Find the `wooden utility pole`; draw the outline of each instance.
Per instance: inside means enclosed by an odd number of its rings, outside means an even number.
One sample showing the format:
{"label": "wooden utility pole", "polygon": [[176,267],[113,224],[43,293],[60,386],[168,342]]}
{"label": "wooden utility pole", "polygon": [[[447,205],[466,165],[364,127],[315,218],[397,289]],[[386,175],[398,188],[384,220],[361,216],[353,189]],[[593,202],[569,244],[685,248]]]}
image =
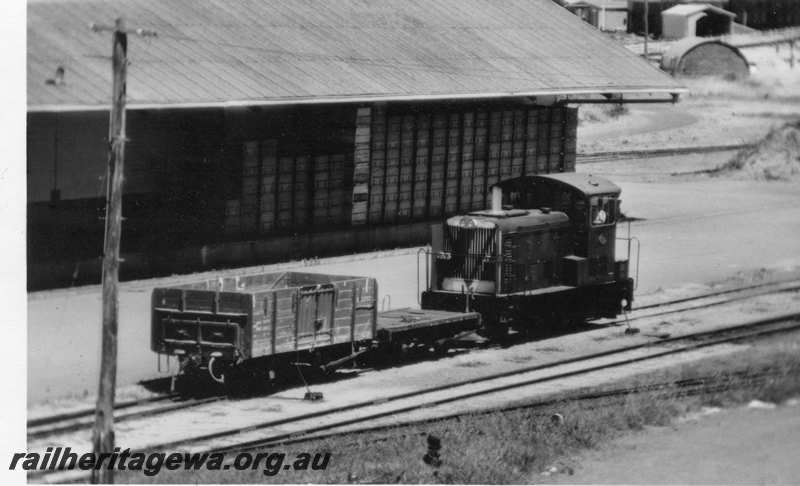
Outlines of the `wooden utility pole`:
{"label": "wooden utility pole", "polygon": [[[112,31],[112,68],[113,72],[112,101],[109,123],[109,153],[106,180],[107,187],[106,198],[105,231],[102,270],[102,352],[98,394],[95,415],[95,425],[93,433],[93,449],[96,460],[102,454],[111,454],[114,449],[113,413],[115,398],[117,353],[118,305],[118,281],[121,232],[125,136],[125,118],[127,55],[127,32],[121,17],[113,27],[91,24],[92,31]],[[113,469],[107,468],[107,459],[101,469],[92,469],[92,483],[113,484]],[[140,35],[156,35],[152,32],[140,30],[134,32]]]}
{"label": "wooden utility pole", "polygon": [[644,56],[645,60],[649,60],[648,52],[649,30],[649,5],[648,0],[644,0]]}

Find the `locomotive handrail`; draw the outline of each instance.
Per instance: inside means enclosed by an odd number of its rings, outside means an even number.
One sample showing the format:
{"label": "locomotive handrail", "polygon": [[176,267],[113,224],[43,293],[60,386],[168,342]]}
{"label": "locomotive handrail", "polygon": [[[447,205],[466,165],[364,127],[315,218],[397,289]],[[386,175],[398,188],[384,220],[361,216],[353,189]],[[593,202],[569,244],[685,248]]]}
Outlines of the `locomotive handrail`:
{"label": "locomotive handrail", "polygon": [[630,265],[631,259],[631,251],[632,243],[635,243],[636,259],[634,290],[638,289],[639,278],[639,274],[640,252],[641,244],[640,240],[636,237],[631,235],[631,223],[632,222],[628,221],[627,229],[628,237],[617,237],[617,240],[622,240],[627,242],[627,260]]}
{"label": "locomotive handrail", "polygon": [[[391,309],[391,295],[389,294],[385,294],[381,300],[381,311],[387,311],[385,310]],[[387,307],[386,303],[388,299],[388,305]]]}
{"label": "locomotive handrail", "polygon": [[477,258],[479,257],[485,261],[495,263],[502,261],[502,255],[489,255],[482,253],[475,253],[471,252],[467,253],[458,253],[446,250],[435,252],[431,250],[426,250],[426,254],[430,256],[436,256],[441,258],[439,259],[449,259],[452,257],[473,257]]}
{"label": "locomotive handrail", "polygon": [[417,255],[417,275],[416,279],[417,287],[416,291],[417,301],[418,305],[421,305],[420,278],[420,255],[423,254],[425,255],[425,281],[426,289],[430,291],[430,260],[429,256],[431,252],[431,248],[429,246],[418,248]]}
{"label": "locomotive handrail", "polygon": [[640,250],[641,244],[639,239],[636,237],[630,237],[630,240],[636,242],[636,264],[635,277],[634,290],[638,289],[639,277],[639,272]]}

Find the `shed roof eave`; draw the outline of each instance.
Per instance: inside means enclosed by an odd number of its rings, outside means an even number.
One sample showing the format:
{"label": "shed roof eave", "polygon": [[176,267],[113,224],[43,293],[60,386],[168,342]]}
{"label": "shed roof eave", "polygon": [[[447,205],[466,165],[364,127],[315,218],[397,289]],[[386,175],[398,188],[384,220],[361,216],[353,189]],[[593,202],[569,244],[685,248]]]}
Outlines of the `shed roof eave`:
{"label": "shed roof eave", "polygon": [[[370,95],[294,98],[242,100],[159,103],[143,103],[131,102],[127,104],[126,110],[200,109],[205,108],[240,108],[266,106],[274,106],[382,102],[466,100],[470,99],[483,100],[507,98],[558,96],[617,96],[620,103],[626,103],[624,95],[666,95],[670,98],[653,98],[651,102],[674,102],[674,97],[687,92],[687,88],[680,87],[567,89],[509,92],[437,94],[403,95]],[[45,104],[28,106],[28,113],[94,111],[108,111],[110,108],[110,104]]]}

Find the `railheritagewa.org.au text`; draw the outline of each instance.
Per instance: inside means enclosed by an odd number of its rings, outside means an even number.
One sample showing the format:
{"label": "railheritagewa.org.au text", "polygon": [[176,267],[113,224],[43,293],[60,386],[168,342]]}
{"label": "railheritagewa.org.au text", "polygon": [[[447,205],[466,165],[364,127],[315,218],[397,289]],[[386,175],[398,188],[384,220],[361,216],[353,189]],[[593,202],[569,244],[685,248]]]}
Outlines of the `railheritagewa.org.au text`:
{"label": "railheritagewa.org.au text", "polygon": [[326,470],[330,464],[331,452],[311,453],[302,452],[292,455],[281,452],[263,452],[253,453],[243,452],[234,454],[216,453],[155,452],[151,453],[135,452],[117,447],[112,453],[77,453],[72,451],[70,447],[48,447],[44,453],[30,452],[13,453],[9,466],[10,470],[21,469],[27,471],[53,471],[114,469],[120,471],[140,471],[149,476],[155,476],[163,470],[211,471],[224,470],[240,471],[249,470],[260,470],[265,476],[273,476],[283,471]]}

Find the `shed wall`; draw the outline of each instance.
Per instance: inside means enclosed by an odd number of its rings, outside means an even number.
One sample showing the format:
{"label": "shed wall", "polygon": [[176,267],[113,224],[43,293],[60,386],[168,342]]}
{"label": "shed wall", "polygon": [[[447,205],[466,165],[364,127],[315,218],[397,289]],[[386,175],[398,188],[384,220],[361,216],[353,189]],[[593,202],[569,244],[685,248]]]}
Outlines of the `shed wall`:
{"label": "shed wall", "polygon": [[[574,170],[578,110],[561,106],[539,107],[512,102],[494,103],[461,103],[310,107],[258,110],[131,111],[128,120],[122,248],[126,261],[121,268],[123,280],[206,268],[253,264],[427,243],[429,221],[486,206],[489,186],[499,180],[520,175]],[[107,115],[96,113],[54,114],[29,114],[28,145],[28,243],[30,288],[97,282],[103,236],[104,186],[107,141]]]}

